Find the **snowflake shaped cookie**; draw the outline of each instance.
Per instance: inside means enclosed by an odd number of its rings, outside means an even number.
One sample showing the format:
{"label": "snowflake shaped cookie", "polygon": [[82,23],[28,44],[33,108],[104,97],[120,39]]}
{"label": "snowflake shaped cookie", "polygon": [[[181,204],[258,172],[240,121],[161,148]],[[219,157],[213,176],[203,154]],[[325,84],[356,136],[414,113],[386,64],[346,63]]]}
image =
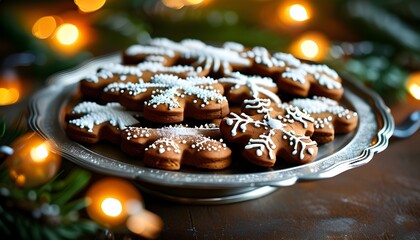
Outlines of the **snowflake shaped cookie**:
{"label": "snowflake shaped cookie", "polygon": [[135,83],[142,81],[149,81],[154,74],[161,73],[173,74],[181,77],[194,76],[198,76],[194,68],[190,66],[183,66],[179,65],[171,66],[165,66],[158,62],[144,62],[134,66],[122,65],[118,63],[110,63],[99,67],[98,71],[94,74],[89,75],[80,81],[80,89],[83,97],[97,101],[101,98],[106,102],[116,101],[111,94],[103,98],[101,95],[103,88],[110,84],[115,82],[126,83],[128,82]]}
{"label": "snowflake shaped cookie", "polygon": [[86,143],[95,143],[102,140],[105,140],[119,143],[120,131],[126,129],[124,128],[140,123],[134,116],[137,115],[133,112],[128,111],[118,103],[109,103],[106,105],[102,105],[92,102],[83,102],[75,106],[71,114],[66,117],[70,118],[66,131],[68,135],[75,140]]}
{"label": "snowflake shaped cookie", "polygon": [[129,109],[143,112],[146,119],[157,122],[164,123],[174,123],[181,122],[186,118],[192,118],[198,120],[211,120],[224,117],[228,114],[229,110],[228,104],[226,98],[222,95],[223,91],[223,86],[212,78],[206,77],[190,77],[186,79],[182,79],[174,75],[158,74],[153,76],[150,82],[130,83],[115,83],[108,86],[103,91],[110,92],[122,94],[119,99],[121,104]]}

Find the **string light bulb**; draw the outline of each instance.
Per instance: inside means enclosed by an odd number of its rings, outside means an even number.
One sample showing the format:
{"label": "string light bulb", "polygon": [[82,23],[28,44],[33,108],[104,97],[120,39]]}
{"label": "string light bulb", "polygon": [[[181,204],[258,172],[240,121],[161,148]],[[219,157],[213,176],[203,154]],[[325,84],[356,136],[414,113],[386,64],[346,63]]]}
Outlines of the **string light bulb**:
{"label": "string light bulb", "polygon": [[69,23],[66,23],[61,25],[57,28],[56,37],[59,42],[64,45],[70,45],[76,42],[79,36],[79,32],[78,28],[74,25]]}
{"label": "string light bulb", "polygon": [[406,87],[408,91],[415,99],[420,100],[420,72],[416,72],[411,74],[410,74],[408,78],[406,83]]}
{"label": "string light bulb", "polygon": [[[105,178],[93,184],[86,194],[89,204],[87,208],[87,211],[90,217],[104,226],[113,230],[120,230],[125,228],[125,223],[132,210],[133,206],[142,205],[141,199],[142,199],[136,188],[130,182],[117,178]],[[133,204],[133,202],[138,204]]]}
{"label": "string light bulb", "polygon": [[289,12],[290,18],[298,22],[300,22],[305,21],[309,19],[308,11],[307,10],[303,5],[299,4],[294,4],[289,7]]}
{"label": "string light bulb", "polygon": [[327,55],[329,51],[330,42],[326,36],[321,33],[317,32],[307,32],[294,41],[292,45],[290,50],[292,54],[299,58],[305,59],[313,61],[322,61]]}
{"label": "string light bulb", "polygon": [[104,6],[106,2],[106,0],[74,0],[75,4],[78,6],[79,10],[86,13],[93,12],[98,10]]}
{"label": "string light bulb", "polygon": [[277,9],[277,13],[278,19],[279,19],[281,24],[285,24],[287,26],[294,26],[301,25],[311,18],[312,10],[311,11],[312,8],[310,4],[305,1],[294,0],[290,0],[288,1],[284,1],[279,5]]}
{"label": "string light bulb", "polygon": [[36,37],[40,39],[46,39],[53,35],[56,29],[57,25],[56,19],[52,16],[46,16],[38,19],[34,24],[32,28],[32,34]]}
{"label": "string light bulb", "polygon": [[22,87],[21,80],[14,72],[10,72],[6,73],[3,73],[0,77],[0,106],[9,105],[13,104],[19,101],[19,100],[21,96]]}
{"label": "string light bulb", "polygon": [[46,160],[49,154],[49,153],[45,144],[46,143],[44,143],[34,147],[30,150],[30,155],[33,160],[33,161],[38,162],[42,162]]}
{"label": "string light bulb", "polygon": [[122,206],[121,202],[117,199],[113,198],[105,198],[101,203],[101,209],[106,215],[111,217],[115,217],[119,216],[122,212]]}
{"label": "string light bulb", "polygon": [[61,163],[61,157],[50,150],[50,143],[46,141],[34,133],[29,133],[22,136],[12,143],[11,146],[14,150],[13,154],[7,157],[5,164],[9,171],[9,175],[16,185],[23,187],[33,187],[48,182],[57,172]]}

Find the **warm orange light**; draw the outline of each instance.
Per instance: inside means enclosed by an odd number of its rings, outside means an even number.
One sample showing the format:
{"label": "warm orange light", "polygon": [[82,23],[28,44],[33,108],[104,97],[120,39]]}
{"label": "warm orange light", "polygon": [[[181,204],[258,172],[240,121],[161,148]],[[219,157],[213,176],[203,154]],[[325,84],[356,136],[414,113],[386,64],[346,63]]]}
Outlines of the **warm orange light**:
{"label": "warm orange light", "polygon": [[420,72],[410,74],[407,80],[406,85],[409,92],[415,99],[420,100]]}
{"label": "warm orange light", "polygon": [[103,7],[106,1],[107,0],[74,0],[75,3],[82,12],[93,12],[98,10],[102,7]]}
{"label": "warm orange light", "polygon": [[311,7],[307,2],[296,0],[290,0],[288,1],[283,1],[283,3],[278,6],[277,11],[277,15],[279,19],[282,24],[290,25],[294,25],[301,24],[311,18]]}
{"label": "warm orange light", "polygon": [[86,208],[88,213],[91,218],[109,228],[116,230],[118,230],[125,227],[125,223],[132,210],[133,203],[139,203],[136,205],[140,205],[141,196],[135,187],[130,183],[124,180],[117,178],[106,178],[95,183],[88,191],[86,195],[90,205]]}
{"label": "warm orange light", "polygon": [[162,0],[162,4],[169,8],[178,9],[180,9],[184,7],[185,5],[183,1],[181,0]]}
{"label": "warm orange light", "polygon": [[330,44],[329,41],[323,34],[315,32],[311,32],[305,34],[300,37],[292,44],[291,49],[292,54],[299,58],[306,59],[314,61],[320,61],[324,59],[328,53]]}
{"label": "warm orange light", "polygon": [[0,106],[4,105],[8,105],[16,103],[19,100],[20,94],[17,88],[0,88]]}
{"label": "warm orange light", "polygon": [[185,0],[183,1],[184,5],[197,5],[203,2],[205,0]]}
{"label": "warm orange light", "polygon": [[9,174],[12,179],[18,186],[27,187],[34,187],[49,181],[57,172],[60,166],[61,161],[61,157],[50,151],[47,142],[34,133],[28,133],[14,141],[11,146],[15,152],[6,159],[5,164],[9,170]]}
{"label": "warm orange light", "polygon": [[292,19],[299,22],[305,21],[310,18],[309,17],[308,13],[306,9],[303,5],[299,4],[294,4],[290,6],[289,10],[289,14],[291,18]]}
{"label": "warm orange light", "polygon": [[163,226],[163,223],[160,217],[150,211],[144,210],[133,216],[130,216],[127,221],[127,228],[132,232],[149,239],[153,239],[157,238]]}
{"label": "warm orange light", "polygon": [[121,202],[117,199],[113,198],[107,198],[103,200],[101,204],[101,210],[108,216],[115,217],[120,215],[122,211],[122,206]]}
{"label": "warm orange light", "polygon": [[45,39],[49,37],[53,34],[56,29],[57,25],[57,23],[54,17],[52,16],[46,16],[41,18],[36,21],[32,28],[32,34],[36,37],[40,39]]}
{"label": "warm orange light", "polygon": [[30,150],[30,155],[33,160],[33,161],[38,162],[43,162],[48,157],[49,153],[45,144],[46,143],[44,143],[40,145],[35,147]]}
{"label": "warm orange light", "polygon": [[76,42],[79,36],[79,32],[78,28],[75,25],[67,23],[59,26],[56,33],[57,40],[62,44],[65,45],[70,45]]}
{"label": "warm orange light", "polygon": [[300,47],[303,54],[306,57],[310,59],[311,59],[315,58],[318,54],[319,53],[319,49],[318,45],[315,41],[311,40],[304,40],[303,42],[302,40]]}

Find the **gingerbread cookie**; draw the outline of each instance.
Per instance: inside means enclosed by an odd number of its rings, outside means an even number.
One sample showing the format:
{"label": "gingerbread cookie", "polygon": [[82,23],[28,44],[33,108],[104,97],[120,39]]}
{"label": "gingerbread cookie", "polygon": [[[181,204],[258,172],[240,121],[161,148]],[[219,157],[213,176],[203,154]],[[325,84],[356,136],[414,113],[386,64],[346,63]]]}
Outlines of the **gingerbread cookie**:
{"label": "gingerbread cookie", "polygon": [[[257,165],[265,167],[273,167],[278,157],[289,163],[298,164],[308,163],[314,159],[318,150],[316,142],[311,140],[309,136],[304,135],[305,130],[296,127],[294,117],[288,116],[282,116],[273,112],[273,108],[267,108],[271,103],[257,99],[253,101],[249,108],[255,108],[258,114],[254,115],[231,113],[229,117],[224,118],[221,123],[220,128],[222,134],[227,142],[236,143],[243,146],[242,156],[249,161]],[[309,117],[300,114],[295,114],[296,119],[303,125],[307,126],[311,122],[304,119]]]}
{"label": "gingerbread cookie", "polygon": [[225,90],[225,95],[230,103],[242,103],[246,99],[269,98],[276,105],[282,104],[279,97],[276,93],[278,89],[277,90],[277,86],[272,79],[268,77],[252,76],[242,74],[238,72],[231,73],[226,73],[227,77],[218,79],[218,82],[224,86]]}
{"label": "gingerbread cookie", "polygon": [[222,95],[223,91],[223,86],[212,78],[206,77],[190,77],[185,80],[173,75],[158,74],[153,76],[150,82],[131,83],[123,84],[120,83],[107,86],[104,90],[106,92],[123,93],[118,100],[121,104],[131,110],[143,112],[144,118],[148,120],[163,123],[176,123],[181,122],[186,118],[192,118],[198,120],[211,120],[224,117],[228,114],[229,110],[228,104],[226,98]]}
{"label": "gingerbread cookie", "polygon": [[75,107],[68,118],[72,118],[68,122],[66,132],[69,137],[79,142],[92,144],[104,140],[116,143],[120,143],[120,132],[127,127],[139,123],[139,121],[134,117],[136,113],[128,111],[118,103],[109,103],[105,106],[97,104],[93,102],[82,102]]}
{"label": "gingerbread cookie", "polygon": [[178,65],[174,66],[165,66],[160,63],[150,62],[145,62],[134,66],[127,66],[116,63],[112,63],[99,67],[97,73],[88,76],[80,81],[80,90],[84,98],[97,101],[101,99],[105,102],[115,101],[116,97],[110,94],[102,97],[103,88],[110,84],[115,82],[124,83],[130,82],[135,83],[142,81],[150,81],[150,77],[158,73],[166,73],[179,76],[179,77],[198,76],[194,68],[190,66],[182,66]]}
{"label": "gingerbread cookie", "polygon": [[[213,170],[227,168],[231,162],[231,151],[222,140],[217,141],[207,136],[201,135],[203,129],[179,127],[174,127],[158,129],[154,129],[137,127],[129,127],[123,131],[122,138],[121,149],[128,154],[144,158],[144,164],[150,167],[168,170],[179,170],[182,165],[192,166],[198,168],[211,169]],[[219,133],[218,129],[216,129],[216,134]]]}
{"label": "gingerbread cookie", "polygon": [[[334,99],[340,99],[343,93],[343,89],[339,75],[333,70],[324,65],[312,65],[304,63],[289,54],[279,52],[271,55],[268,50],[262,47],[255,47],[249,50],[239,43],[227,42],[220,48],[208,45],[198,40],[187,39],[178,43],[164,38],[152,39],[148,44],[142,48],[140,46],[136,47],[143,50],[135,63],[143,61],[147,61],[147,56],[165,59],[165,62],[170,62],[173,64],[189,65],[194,67],[198,73],[218,78],[223,77],[228,77],[233,72],[241,72],[242,74],[255,75],[266,77],[271,77],[277,84],[279,91],[286,94],[294,96],[304,97],[316,95],[325,96]],[[130,54],[124,54],[124,62],[132,62]],[[145,50],[150,48],[153,49],[161,49],[153,53]],[[130,47],[126,52],[131,52],[134,47]]]}
{"label": "gingerbread cookie", "polygon": [[358,119],[358,114],[355,112],[345,108],[339,105],[337,101],[323,97],[314,97],[311,99],[307,98],[303,99],[295,99],[282,106],[287,107],[291,105],[299,108],[305,111],[312,116],[315,120],[315,130],[312,138],[316,140],[320,144],[321,144],[333,141],[335,134],[343,134],[348,133],[352,131],[357,127]]}

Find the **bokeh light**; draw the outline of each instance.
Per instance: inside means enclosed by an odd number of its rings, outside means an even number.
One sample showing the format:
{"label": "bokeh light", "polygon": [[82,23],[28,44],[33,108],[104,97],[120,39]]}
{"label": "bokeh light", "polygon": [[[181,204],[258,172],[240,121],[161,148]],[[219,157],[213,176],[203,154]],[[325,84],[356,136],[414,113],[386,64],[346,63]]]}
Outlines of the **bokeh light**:
{"label": "bokeh light", "polygon": [[67,23],[59,26],[56,33],[57,40],[62,44],[65,45],[70,45],[76,42],[79,36],[79,32],[78,28],[74,25],[69,23]]}
{"label": "bokeh light", "polygon": [[149,239],[153,239],[157,238],[159,234],[163,227],[163,222],[160,217],[150,211],[144,210],[137,214],[129,217],[126,224],[127,224],[127,228],[132,232]]}
{"label": "bokeh light", "polygon": [[36,21],[32,28],[32,34],[36,37],[40,39],[45,39],[51,36],[55,32],[57,25],[56,19],[52,16],[46,16],[41,18]]}
{"label": "bokeh light", "polygon": [[309,19],[309,17],[308,13],[306,9],[303,5],[299,4],[294,4],[290,6],[289,10],[289,14],[292,19],[299,22],[304,21],[308,19]]}
{"label": "bokeh light", "polygon": [[87,208],[87,211],[90,217],[99,223],[114,230],[120,230],[126,227],[126,221],[132,211],[133,202],[141,205],[141,196],[137,189],[129,182],[125,180],[117,178],[105,178],[93,184],[86,194],[89,204]]}
{"label": "bokeh light", "polygon": [[321,33],[317,32],[309,32],[300,36],[292,45],[290,50],[292,54],[299,58],[305,59],[313,61],[322,61],[327,55],[329,51],[330,42],[326,36]]}
{"label": "bokeh light", "polygon": [[169,8],[176,9],[180,9],[186,6],[192,6],[200,4],[204,2],[204,0],[161,0],[162,4],[167,7]]}
{"label": "bokeh light", "polygon": [[89,12],[93,12],[98,10],[102,7],[103,7],[106,2],[106,0],[74,0],[75,4],[77,5],[80,10],[80,11],[88,13]]}
{"label": "bokeh light", "polygon": [[287,26],[296,26],[304,24],[308,20],[311,18],[312,10],[312,8],[310,4],[305,1],[289,0],[291,1],[284,1],[278,6],[277,11],[277,16],[280,21],[280,24],[284,24]]}
{"label": "bokeh light", "polygon": [[5,161],[5,165],[8,169],[10,177],[18,186],[25,187],[31,187],[38,186],[47,182],[55,175],[60,167],[61,160],[61,156],[51,151],[49,142],[43,139],[34,133],[27,133],[14,141],[11,146],[14,150],[13,154],[7,157]]}
{"label": "bokeh light", "polygon": [[162,0],[163,5],[164,5],[169,8],[176,9],[180,9],[184,7],[185,5],[183,1],[181,0]]}
{"label": "bokeh light", "polygon": [[121,214],[122,210],[122,206],[121,202],[117,199],[113,198],[107,198],[102,201],[101,206],[102,211],[107,215],[113,217],[119,216]]}
{"label": "bokeh light", "polygon": [[0,106],[13,104],[17,102],[19,100],[20,94],[18,89],[14,88],[0,88]]}
{"label": "bokeh light", "polygon": [[45,160],[48,156],[49,155],[48,150],[45,144],[46,143],[44,143],[40,145],[32,148],[30,151],[31,158],[36,162],[41,162]]}
{"label": "bokeh light", "polygon": [[205,0],[184,0],[183,3],[184,1],[184,5],[197,5],[203,2]]}
{"label": "bokeh light", "polygon": [[306,57],[311,59],[316,57],[317,56],[319,52],[319,48],[316,42],[312,40],[305,40],[303,41],[302,41],[301,45],[300,45],[302,53]]}
{"label": "bokeh light", "polygon": [[407,89],[409,92],[415,99],[420,100],[420,72],[411,73],[407,80],[406,85]]}

